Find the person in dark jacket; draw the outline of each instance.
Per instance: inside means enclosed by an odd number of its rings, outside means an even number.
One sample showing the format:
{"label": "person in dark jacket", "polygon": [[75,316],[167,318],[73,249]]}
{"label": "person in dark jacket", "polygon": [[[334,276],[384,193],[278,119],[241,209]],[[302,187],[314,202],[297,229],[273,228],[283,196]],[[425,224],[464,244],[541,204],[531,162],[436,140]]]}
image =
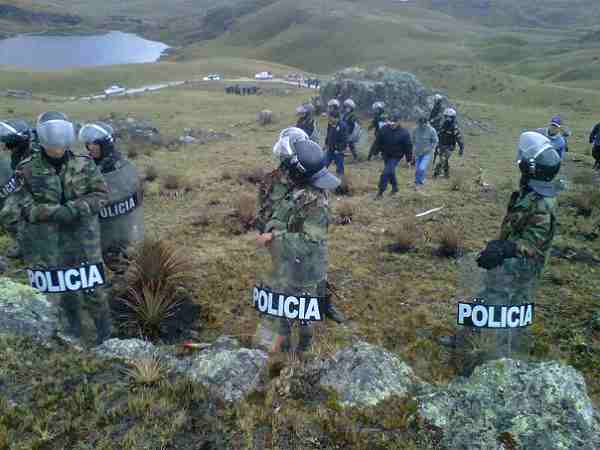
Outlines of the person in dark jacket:
{"label": "person in dark jacket", "polygon": [[328,114],[329,118],[328,123],[326,140],[327,156],[327,166],[329,167],[333,161],[336,165],[336,174],[340,176],[344,176],[344,153],[347,146],[347,142],[348,134],[346,125],[342,118],[340,108],[340,101],[333,99],[328,102]]}
{"label": "person in dark jacket", "polygon": [[593,129],[590,135],[589,139],[589,143],[592,144],[592,155],[595,161],[594,165],[594,169],[600,171],[600,123],[598,123]]}
{"label": "person in dark jacket", "polygon": [[401,126],[400,117],[395,116],[392,122],[384,126],[379,132],[376,141],[376,148],[380,150],[382,154],[384,162],[384,168],[380,178],[379,189],[376,199],[381,198],[390,182],[392,186],[392,194],[398,193],[398,184],[396,176],[396,169],[401,159],[405,156],[407,160],[412,160],[412,142],[409,131]]}

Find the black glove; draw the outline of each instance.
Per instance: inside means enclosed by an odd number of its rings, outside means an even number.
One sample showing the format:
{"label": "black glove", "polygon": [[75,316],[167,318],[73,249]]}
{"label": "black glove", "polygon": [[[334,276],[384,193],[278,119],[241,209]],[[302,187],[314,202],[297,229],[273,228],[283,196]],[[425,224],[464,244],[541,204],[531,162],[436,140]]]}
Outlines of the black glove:
{"label": "black glove", "polygon": [[489,270],[493,269],[501,265],[506,258],[512,258],[517,256],[517,246],[513,241],[499,240],[493,240],[488,243],[486,247],[481,253],[477,260],[477,264],[484,269]]}

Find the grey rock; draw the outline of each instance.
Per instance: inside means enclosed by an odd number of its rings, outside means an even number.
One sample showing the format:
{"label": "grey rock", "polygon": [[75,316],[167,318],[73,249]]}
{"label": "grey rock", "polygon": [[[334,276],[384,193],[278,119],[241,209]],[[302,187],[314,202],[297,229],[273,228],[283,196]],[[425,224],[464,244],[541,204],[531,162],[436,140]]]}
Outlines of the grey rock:
{"label": "grey rock", "polygon": [[351,98],[356,102],[358,111],[370,113],[373,102],[384,101],[389,112],[398,113],[406,120],[415,120],[421,114],[428,113],[433,105],[432,93],[412,74],[382,66],[370,69],[349,68],[335,74],[334,78],[323,86],[321,90],[322,103],[326,104],[331,98],[337,98],[342,101],[347,98]]}
{"label": "grey rock", "polygon": [[184,144],[191,144],[195,142],[196,142],[196,138],[195,138],[191,136],[187,135],[185,136],[181,136],[179,139],[180,142]]}
{"label": "grey rock", "polygon": [[581,374],[571,367],[556,362],[526,363],[508,359],[500,359],[478,367],[468,379],[457,379],[445,387],[433,388],[429,393],[418,396],[418,415],[442,432],[441,442],[443,447],[449,449],[504,449],[508,438],[516,443],[516,448],[554,450],[590,450],[600,448],[600,423],[587,392],[585,382]]}
{"label": "grey rock", "polygon": [[102,358],[117,359],[123,360],[127,362],[159,356],[159,351],[152,343],[139,339],[120,339],[114,338],[106,341],[92,351],[98,356]]}
{"label": "grey rock", "polygon": [[320,379],[321,386],[332,388],[339,394],[341,404],[346,407],[359,406],[373,406],[390,396],[395,395],[402,397],[409,395],[423,387],[424,383],[415,375],[410,367],[395,355],[379,347],[363,342],[357,342],[352,347],[341,350],[330,360],[326,361],[323,366],[323,372]]}
{"label": "grey rock", "polygon": [[273,121],[273,112],[269,110],[263,110],[258,113],[257,118],[259,124],[264,126],[272,123]]}
{"label": "grey rock", "polygon": [[151,122],[141,119],[137,119],[133,117],[121,117],[114,113],[111,113],[108,117],[100,118],[101,121],[110,125],[114,129],[116,138],[125,141],[133,141],[146,143],[157,146],[163,145],[163,138],[158,128],[154,126]]}
{"label": "grey rock", "polygon": [[209,348],[194,355],[189,361],[189,365],[185,368],[184,373],[194,381],[202,384],[228,402],[238,401],[250,392],[257,386],[259,379],[259,374],[266,365],[268,357],[267,353],[256,349],[241,348],[236,341],[223,337]]}
{"label": "grey rock", "polygon": [[14,282],[7,278],[0,278],[0,334],[32,337],[42,340],[46,340],[54,336],[60,330],[58,307],[55,303],[48,301],[45,296],[29,286]]}

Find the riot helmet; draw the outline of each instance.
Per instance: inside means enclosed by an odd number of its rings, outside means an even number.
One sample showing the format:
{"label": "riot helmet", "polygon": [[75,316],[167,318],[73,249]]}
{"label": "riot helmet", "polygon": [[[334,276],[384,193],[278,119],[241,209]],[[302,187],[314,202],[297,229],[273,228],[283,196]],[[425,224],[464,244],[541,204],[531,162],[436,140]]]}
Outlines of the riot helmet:
{"label": "riot helmet", "polygon": [[73,124],[67,120],[55,119],[50,119],[39,123],[36,130],[40,145],[44,148],[54,148],[67,149],[75,140],[75,133]]}
{"label": "riot helmet", "polygon": [[555,196],[557,192],[554,184],[552,181],[560,170],[561,160],[560,156],[548,138],[540,133],[536,132],[526,132],[520,135],[518,150],[518,165],[523,177],[524,183],[540,195],[551,197]]}
{"label": "riot helmet", "polygon": [[548,133],[550,136],[554,136],[560,133],[561,131],[562,125],[562,121],[561,117],[557,115],[551,118],[548,129]]}
{"label": "riot helmet", "polygon": [[[86,124],[82,127],[79,133],[79,140],[84,143],[88,150],[96,160],[98,160],[108,156],[114,151],[114,130],[110,125],[100,122]],[[96,150],[91,146],[99,146],[99,151],[96,155]]]}
{"label": "riot helmet", "polygon": [[442,101],[444,97],[440,94],[439,93],[434,95],[434,103],[438,103]]}
{"label": "riot helmet", "polygon": [[443,115],[444,117],[444,121],[449,124],[453,124],[455,122],[457,114],[455,110],[452,108],[446,108],[444,111]]}
{"label": "riot helmet", "polygon": [[352,111],[356,109],[356,105],[354,101],[353,100],[349,98],[350,99],[346,99],[343,104],[346,109],[348,110],[352,110]]}
{"label": "riot helmet", "polygon": [[384,102],[379,101],[374,103],[373,102],[372,108],[373,112],[377,114],[378,113],[383,113],[385,109],[385,105]]}
{"label": "riot helmet", "polygon": [[327,105],[330,110],[336,110],[340,108],[340,102],[336,99],[332,99],[328,101]]}
{"label": "riot helmet", "polygon": [[296,109],[296,114],[301,117],[308,117],[314,114],[314,106],[311,104],[305,104],[298,106]]}
{"label": "riot helmet", "polygon": [[23,146],[29,146],[31,138],[31,130],[28,124],[24,120],[18,119],[10,119],[12,120],[0,121],[0,142],[6,145],[7,149],[13,150]]}
{"label": "riot helmet", "polygon": [[67,115],[63,113],[55,111],[48,111],[50,112],[45,112],[39,115],[37,119],[36,128],[42,123],[51,120],[58,120],[69,121],[69,119]]}
{"label": "riot helmet", "polygon": [[282,166],[296,183],[301,184],[309,184],[320,189],[327,190],[334,190],[341,184],[340,180],[329,172],[327,167],[325,154],[319,145],[312,141],[304,131],[294,127],[283,129],[278,140],[273,149],[274,154],[279,158]]}

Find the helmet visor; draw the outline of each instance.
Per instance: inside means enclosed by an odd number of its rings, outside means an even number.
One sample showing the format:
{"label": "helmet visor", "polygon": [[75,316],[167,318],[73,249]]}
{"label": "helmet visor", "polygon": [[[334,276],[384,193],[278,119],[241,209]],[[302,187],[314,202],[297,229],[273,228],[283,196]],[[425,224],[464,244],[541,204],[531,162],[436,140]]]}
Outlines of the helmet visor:
{"label": "helmet visor", "polygon": [[278,140],[273,147],[273,153],[278,159],[283,160],[291,158],[295,155],[295,151],[292,146],[297,142],[302,141],[310,141],[309,137],[301,128],[291,127],[286,129],[281,132]]}
{"label": "helmet visor", "polygon": [[68,148],[75,140],[75,131],[72,123],[64,120],[50,120],[44,122],[38,126],[37,131],[40,144],[45,147],[50,148]]}
{"label": "helmet visor", "polygon": [[88,124],[81,128],[79,135],[79,140],[84,143],[88,144],[93,143],[96,141],[104,139],[111,136],[113,134],[104,127],[97,124]]}

